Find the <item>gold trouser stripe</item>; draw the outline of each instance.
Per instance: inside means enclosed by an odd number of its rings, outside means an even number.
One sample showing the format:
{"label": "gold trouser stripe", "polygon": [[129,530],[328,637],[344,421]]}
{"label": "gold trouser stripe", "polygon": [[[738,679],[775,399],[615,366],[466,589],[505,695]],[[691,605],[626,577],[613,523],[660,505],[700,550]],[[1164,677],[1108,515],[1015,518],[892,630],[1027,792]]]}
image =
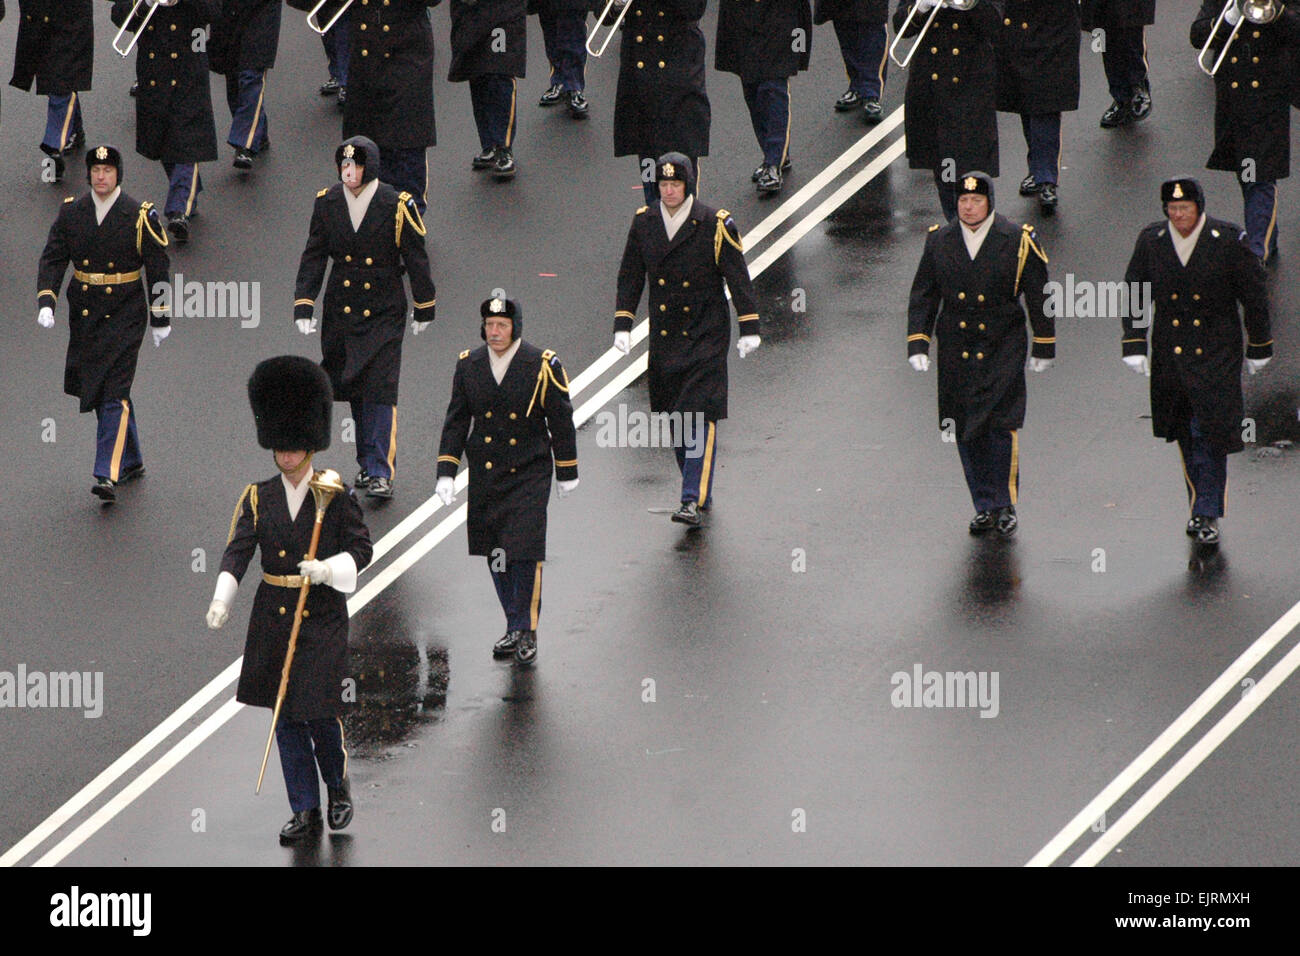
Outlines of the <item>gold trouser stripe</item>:
{"label": "gold trouser stripe", "polygon": [[141,270],[137,269],[131,272],[123,273],[87,273],[75,269],[73,275],[76,281],[92,285],[112,285],[125,284],[139,280],[141,276]]}
{"label": "gold trouser stripe", "polygon": [[542,580],[542,562],[537,560],[535,573],[532,597],[530,604],[530,630],[536,631],[538,624],[540,596]]}
{"label": "gold trouser stripe", "polygon": [[195,199],[198,183],[198,163],[193,163],[193,173],[191,185],[185,209],[185,215],[188,217],[191,213]]}
{"label": "gold trouser stripe", "polygon": [[[1145,32],[1145,26],[1143,26],[1142,31],[1143,55],[1143,60],[1144,70],[1149,74],[1149,54],[1146,35]],[[1149,75],[1145,81],[1149,83]]]}
{"label": "gold trouser stripe", "polygon": [[1182,463],[1183,474],[1190,493],[1189,510],[1189,516],[1193,513],[1195,504],[1197,499],[1197,491],[1195,485],[1190,477],[1186,463],[1186,456],[1183,449],[1182,443],[1179,443],[1180,456]]}
{"label": "gold trouser stripe", "polygon": [[343,778],[346,782],[347,778],[348,754],[345,740],[344,727],[341,719],[336,717],[339,725],[340,735],[340,744],[344,757]]}
{"label": "gold trouser stripe", "polygon": [[508,149],[512,144],[513,134],[515,129],[517,90],[517,80],[512,77],[512,94],[506,134],[506,140],[504,144]]}
{"label": "gold trouser stripe", "polygon": [[1013,506],[1018,503],[1018,430],[1011,430],[1010,433],[1012,445],[1008,484],[1010,499]]}
{"label": "gold trouser stripe", "polygon": [[1271,215],[1264,239],[1264,255],[1263,260],[1266,264],[1270,255],[1270,247],[1276,224],[1277,216],[1277,187],[1275,183]]}
{"label": "gold trouser stripe", "polygon": [[424,179],[422,191],[422,201],[427,204],[428,169],[428,165],[427,146],[424,152]]}
{"label": "gold trouser stripe", "polygon": [[67,105],[65,118],[60,135],[60,150],[66,148],[68,141],[68,134],[72,118],[74,114],[77,102],[77,94],[73,91]]}
{"label": "gold trouser stripe", "polygon": [[307,583],[309,579],[302,575],[274,575],[263,572],[263,581],[274,586],[289,588],[301,588]]}
{"label": "gold trouser stripe", "polygon": [[882,55],[878,71],[878,78],[880,86],[881,98],[883,98],[885,79],[885,72],[887,67],[889,42],[888,44],[888,34],[886,25],[882,24],[879,29],[886,30],[886,41],[882,51]]}
{"label": "gold trouser stripe", "polygon": [[715,422],[708,422],[708,435],[704,452],[704,460],[702,468],[699,493],[698,505],[702,506],[706,504],[711,481],[715,434]]}
{"label": "gold trouser stripe", "polygon": [[118,431],[110,464],[110,470],[109,479],[115,482],[119,479],[121,462],[128,431],[130,416],[129,400],[123,399],[121,403],[122,409],[119,421]]}
{"label": "gold trouser stripe", "polygon": [[396,441],[397,415],[396,406],[392,406],[392,413],[389,448],[387,454],[387,461],[390,472],[390,478],[395,476]]}
{"label": "gold trouser stripe", "polygon": [[788,150],[790,138],[790,133],[792,121],[792,104],[790,94],[790,89],[789,80],[787,77],[786,88],[787,101],[786,118],[786,131],[782,151],[781,161],[778,165],[778,172],[788,156]]}
{"label": "gold trouser stripe", "polygon": [[257,127],[261,118],[267,79],[267,71],[261,72],[261,84],[259,92],[259,97],[255,109],[253,120],[250,127],[248,138],[245,144],[245,149],[251,149],[255,136]]}

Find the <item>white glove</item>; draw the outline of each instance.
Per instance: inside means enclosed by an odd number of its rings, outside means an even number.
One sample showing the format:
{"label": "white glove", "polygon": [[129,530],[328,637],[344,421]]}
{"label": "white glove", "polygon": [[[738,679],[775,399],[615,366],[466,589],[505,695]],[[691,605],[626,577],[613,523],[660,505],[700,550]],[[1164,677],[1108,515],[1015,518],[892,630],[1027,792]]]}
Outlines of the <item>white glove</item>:
{"label": "white glove", "polygon": [[1031,372],[1040,373],[1050,369],[1054,364],[1054,359],[1038,358],[1030,357],[1028,365]]}
{"label": "white glove", "polygon": [[165,326],[163,327],[151,327],[151,332],[154,346],[159,347],[164,340],[170,335],[171,330],[171,326]]}
{"label": "white glove", "polygon": [[440,498],[445,506],[451,506],[454,498],[454,478],[445,476],[437,479],[435,490],[435,494]]}
{"label": "white glove", "polygon": [[562,499],[572,492],[579,484],[580,479],[575,478],[571,480],[558,481],[558,497]]}
{"label": "white glove", "polygon": [[55,323],[54,313],[52,308],[48,307],[42,307],[38,314],[38,324],[44,328],[52,328]]}
{"label": "white glove", "polygon": [[757,335],[741,335],[737,342],[737,349],[739,357],[743,359],[751,352],[757,349],[761,343],[761,337]]}
{"label": "white glove", "polygon": [[295,323],[299,331],[305,335],[309,335],[315,332],[317,327],[317,321],[314,317],[312,318],[295,319]]}
{"label": "white glove", "polygon": [[214,630],[222,628],[227,621],[229,614],[229,608],[227,604],[220,600],[214,599],[211,603],[206,616],[207,624],[209,628]]}
{"label": "white glove", "polygon": [[332,585],[332,571],[330,567],[325,561],[317,560],[305,560],[298,563],[299,571],[301,575],[308,578],[313,585]]}
{"label": "white glove", "polygon": [[1136,373],[1150,376],[1150,365],[1148,356],[1144,355],[1132,355],[1123,357],[1123,361],[1130,369]]}
{"label": "white glove", "polygon": [[431,321],[417,321],[413,319],[411,324],[412,334],[417,335],[426,330],[432,323]]}
{"label": "white glove", "polygon": [[908,362],[915,371],[922,372],[928,371],[930,364],[929,356],[924,353],[919,353],[908,357]]}
{"label": "white glove", "polygon": [[1233,4],[1225,12],[1225,22],[1230,26],[1234,26],[1241,20],[1242,16],[1237,0],[1234,0]]}
{"label": "white glove", "polygon": [[614,348],[625,354],[629,353],[630,347],[630,332],[622,331],[614,332]]}
{"label": "white glove", "polygon": [[1271,360],[1271,356],[1259,359],[1253,359],[1247,358],[1245,362],[1250,375],[1256,374],[1266,366]]}

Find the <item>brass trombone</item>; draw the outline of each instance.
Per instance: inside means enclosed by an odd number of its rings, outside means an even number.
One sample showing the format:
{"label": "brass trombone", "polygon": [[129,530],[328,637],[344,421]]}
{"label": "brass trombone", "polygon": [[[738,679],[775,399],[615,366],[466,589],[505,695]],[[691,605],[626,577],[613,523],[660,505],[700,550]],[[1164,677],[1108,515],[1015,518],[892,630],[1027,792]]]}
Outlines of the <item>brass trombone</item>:
{"label": "brass trombone", "polygon": [[[587,38],[586,47],[588,54],[594,57],[600,57],[617,31],[633,4],[634,0],[607,0],[590,33]],[[618,16],[608,28],[607,34],[597,49],[593,49],[593,43],[610,10],[615,7],[619,9]]]}
{"label": "brass trombone", "polygon": [[1241,17],[1234,26],[1212,67],[1206,67],[1205,60],[1229,11],[1237,4],[1238,0],[1228,0],[1212,27],[1209,35],[1197,59],[1198,66],[1208,75],[1215,76],[1219,69],[1243,24],[1248,21],[1255,25],[1264,25],[1272,22],[1281,11],[1280,5],[1274,0],[1244,0],[1240,4]]}
{"label": "brass trombone", "polygon": [[934,6],[906,56],[901,60],[897,57],[896,52],[918,11],[918,7],[914,4],[891,46],[889,52],[890,57],[901,68],[906,68],[921,44],[934,19],[942,8],[948,8],[960,11],[968,11],[976,5],[977,0],[943,0]]}
{"label": "brass trombone", "polygon": [[[136,0],[131,10],[118,31],[112,43],[113,50],[125,59],[132,52],[141,34],[145,29],[157,8],[157,4],[150,4],[145,0]],[[132,21],[136,16],[142,4],[148,6],[143,18],[136,26],[132,27]],[[124,49],[120,44],[127,31],[133,34]]]}
{"label": "brass trombone", "polygon": [[319,14],[322,9],[335,0],[321,0],[308,12],[307,23],[312,30],[322,35],[328,32],[350,7],[354,0],[345,0],[334,14],[324,26],[320,26]]}

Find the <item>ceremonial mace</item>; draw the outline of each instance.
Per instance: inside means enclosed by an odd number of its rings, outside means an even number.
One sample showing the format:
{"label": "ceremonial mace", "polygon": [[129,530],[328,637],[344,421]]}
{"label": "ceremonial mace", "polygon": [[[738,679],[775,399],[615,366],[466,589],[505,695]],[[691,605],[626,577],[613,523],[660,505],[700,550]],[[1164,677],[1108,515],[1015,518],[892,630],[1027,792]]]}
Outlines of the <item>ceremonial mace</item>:
{"label": "ceremonial mace", "polygon": [[[287,693],[290,671],[311,581],[304,579],[300,590],[284,662],[272,720],[255,792],[259,795],[282,704]],[[325,514],[334,496],[345,490],[339,474],[335,470],[327,469],[315,473],[309,481],[309,487],[315,502],[316,509],[314,525],[309,550],[304,560],[314,560]]]}

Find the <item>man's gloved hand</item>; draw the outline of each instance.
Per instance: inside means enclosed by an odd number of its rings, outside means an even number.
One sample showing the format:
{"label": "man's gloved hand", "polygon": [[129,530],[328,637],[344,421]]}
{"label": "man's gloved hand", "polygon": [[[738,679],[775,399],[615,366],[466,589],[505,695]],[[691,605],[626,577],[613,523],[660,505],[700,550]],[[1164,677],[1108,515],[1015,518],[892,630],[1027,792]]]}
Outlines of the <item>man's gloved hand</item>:
{"label": "man's gloved hand", "polygon": [[920,372],[928,371],[930,364],[929,356],[924,353],[919,353],[908,357],[909,363],[914,370]]}
{"label": "man's gloved hand", "polygon": [[418,321],[413,319],[411,324],[412,334],[417,335],[426,330],[432,323],[431,321]]}
{"label": "man's gloved hand", "polygon": [[1150,376],[1150,367],[1148,355],[1131,355],[1123,357],[1123,361],[1130,369],[1136,373]]}
{"label": "man's gloved hand", "polygon": [[614,348],[625,354],[629,353],[630,347],[630,332],[622,331],[614,332]]}
{"label": "man's gloved hand", "polygon": [[315,332],[317,327],[317,321],[314,317],[310,318],[295,319],[295,323],[299,331],[305,335],[309,335]]}
{"label": "man's gloved hand", "polygon": [[454,478],[444,476],[437,479],[435,490],[435,494],[440,498],[445,506],[449,506],[453,503],[454,497]]}
{"label": "man's gloved hand", "polygon": [[206,616],[207,627],[214,630],[222,628],[227,621],[229,614],[229,608],[226,603],[215,598],[211,603]]}
{"label": "man's gloved hand", "polygon": [[761,343],[761,337],[757,335],[741,335],[737,342],[737,349],[739,357],[743,359],[751,352],[757,349]]}
{"label": "man's gloved hand", "polygon": [[325,561],[317,560],[305,560],[298,563],[299,571],[301,575],[308,578],[313,585],[332,585],[332,571],[330,567]]}
{"label": "man's gloved hand", "polygon": [[1271,360],[1271,356],[1259,359],[1246,358],[1246,364],[1249,374],[1254,375],[1261,371]]}
{"label": "man's gloved hand", "polygon": [[1049,370],[1054,364],[1054,359],[1030,357],[1028,365],[1031,372],[1039,373]]}
{"label": "man's gloved hand", "polygon": [[558,489],[558,497],[562,499],[568,496],[579,484],[580,479],[575,478],[571,480],[557,481]]}
{"label": "man's gloved hand", "polygon": [[171,325],[162,327],[151,327],[151,332],[154,346],[159,347],[164,340],[170,335],[171,329]]}
{"label": "man's gloved hand", "polygon": [[49,307],[44,307],[39,310],[38,317],[38,324],[44,328],[52,328],[55,323],[54,310]]}

